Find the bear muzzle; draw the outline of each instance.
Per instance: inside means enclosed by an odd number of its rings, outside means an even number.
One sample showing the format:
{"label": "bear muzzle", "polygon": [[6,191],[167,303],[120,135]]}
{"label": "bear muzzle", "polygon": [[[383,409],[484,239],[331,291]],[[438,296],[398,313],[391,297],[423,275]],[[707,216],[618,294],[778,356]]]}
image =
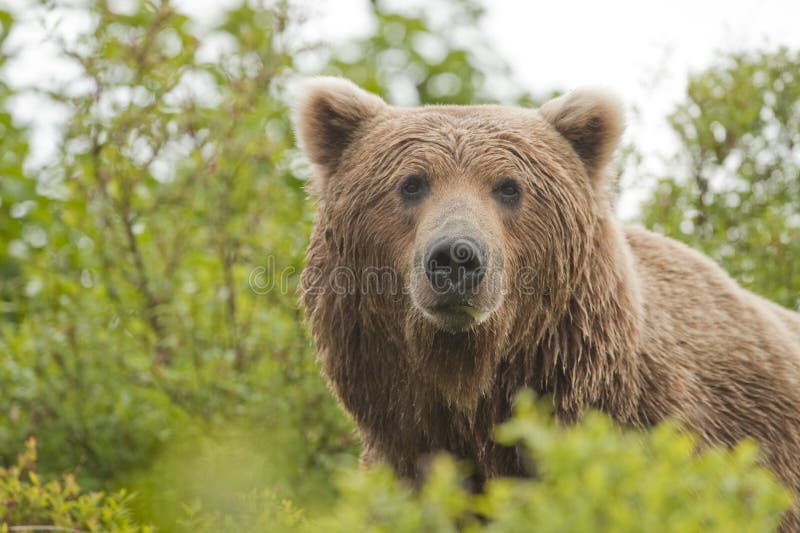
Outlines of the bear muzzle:
{"label": "bear muzzle", "polygon": [[454,332],[466,330],[483,322],[499,304],[497,292],[489,281],[492,268],[488,247],[481,239],[467,234],[439,235],[432,239],[419,259],[421,266],[417,273],[412,294],[417,306],[429,320],[433,321],[439,328]]}

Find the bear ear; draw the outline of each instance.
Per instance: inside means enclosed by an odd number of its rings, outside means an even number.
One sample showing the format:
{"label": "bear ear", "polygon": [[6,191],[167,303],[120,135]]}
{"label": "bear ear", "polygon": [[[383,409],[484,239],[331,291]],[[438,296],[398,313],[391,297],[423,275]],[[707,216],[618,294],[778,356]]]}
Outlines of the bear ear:
{"label": "bear ear", "polygon": [[569,142],[586,167],[589,177],[595,182],[602,178],[606,167],[610,161],[624,130],[624,109],[618,97],[605,89],[586,88],[574,91],[545,103],[539,110],[540,115],[553,125],[558,132]]}
{"label": "bear ear", "polygon": [[335,173],[345,150],[353,140],[364,122],[378,114],[386,105],[378,96],[364,91],[348,80],[334,77],[317,77],[305,82],[294,107],[294,126],[299,145],[313,165],[315,181],[312,185],[312,193],[319,195],[323,194],[330,176]]}

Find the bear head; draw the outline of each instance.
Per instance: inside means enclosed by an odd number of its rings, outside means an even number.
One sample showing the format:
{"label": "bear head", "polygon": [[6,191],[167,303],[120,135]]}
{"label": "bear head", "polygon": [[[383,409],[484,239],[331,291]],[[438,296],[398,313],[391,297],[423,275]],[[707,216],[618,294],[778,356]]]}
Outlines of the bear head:
{"label": "bear head", "polygon": [[427,382],[451,403],[470,405],[489,387],[501,361],[526,347],[545,342],[549,331],[571,310],[575,289],[602,258],[594,253],[600,221],[611,216],[606,184],[607,167],[623,130],[623,112],[618,100],[603,90],[579,90],[555,99],[536,110],[494,106],[430,106],[400,109],[340,78],[318,78],[308,82],[296,105],[295,126],[299,142],[314,170],[308,190],[318,199],[318,212],[302,282],[303,298],[327,373],[334,383],[358,379],[335,358],[345,358],[357,367],[356,359],[382,359],[400,374],[407,368],[395,359],[402,359],[420,381]]}

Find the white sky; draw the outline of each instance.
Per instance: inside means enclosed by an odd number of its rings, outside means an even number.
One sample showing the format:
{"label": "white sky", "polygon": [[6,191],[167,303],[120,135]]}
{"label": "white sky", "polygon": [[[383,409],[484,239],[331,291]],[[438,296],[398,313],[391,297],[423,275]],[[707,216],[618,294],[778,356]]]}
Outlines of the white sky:
{"label": "white sky", "polygon": [[[711,64],[715,51],[786,46],[800,49],[800,0],[672,0],[668,2],[648,2],[640,0],[564,0],[558,1],[484,0],[487,12],[482,26],[487,40],[511,66],[516,78],[535,93],[586,85],[604,85],[619,93],[630,109],[637,108],[640,114],[631,116],[627,134],[644,152],[647,168],[657,171],[677,146],[664,117],[684,93],[688,73],[698,71]],[[41,44],[46,32],[31,22],[34,13],[28,0],[0,0],[0,4],[17,12],[24,24],[9,43],[23,53],[5,70],[14,86],[50,84],[70,76],[69,70],[52,59],[54,51]],[[327,41],[339,41],[369,32],[368,0],[307,0],[303,3],[314,15],[304,34]],[[45,161],[52,154],[54,129],[63,118],[63,110],[48,108],[32,97],[13,100],[11,110],[19,120],[34,125],[32,148],[34,161]],[[209,23],[225,8],[237,0],[174,0],[180,9],[193,15],[202,23]],[[632,188],[623,195],[619,212],[626,217],[633,215],[645,189]],[[64,17],[62,30],[75,32],[86,26],[86,20]]]}

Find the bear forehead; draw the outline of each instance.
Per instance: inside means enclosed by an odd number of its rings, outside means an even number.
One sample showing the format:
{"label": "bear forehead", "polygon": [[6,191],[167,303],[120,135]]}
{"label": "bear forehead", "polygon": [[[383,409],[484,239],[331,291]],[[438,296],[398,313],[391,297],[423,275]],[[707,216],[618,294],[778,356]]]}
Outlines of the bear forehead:
{"label": "bear forehead", "polygon": [[558,134],[533,110],[492,105],[470,106],[428,106],[416,108],[390,108],[377,116],[350,153],[361,163],[366,154],[377,163],[389,166],[402,163],[404,159],[409,163],[434,159],[444,163],[447,159],[455,163],[509,165],[511,160],[543,163],[542,156],[549,160],[553,153],[564,154],[570,152]]}
{"label": "bear forehead", "polygon": [[399,132],[418,130],[432,133],[436,132],[448,134],[453,132],[462,131],[480,135],[491,133],[514,132],[525,132],[542,128],[543,124],[534,111],[493,105],[459,106],[438,105],[413,108],[393,108],[388,112],[376,117],[377,124],[388,130],[393,129]]}

